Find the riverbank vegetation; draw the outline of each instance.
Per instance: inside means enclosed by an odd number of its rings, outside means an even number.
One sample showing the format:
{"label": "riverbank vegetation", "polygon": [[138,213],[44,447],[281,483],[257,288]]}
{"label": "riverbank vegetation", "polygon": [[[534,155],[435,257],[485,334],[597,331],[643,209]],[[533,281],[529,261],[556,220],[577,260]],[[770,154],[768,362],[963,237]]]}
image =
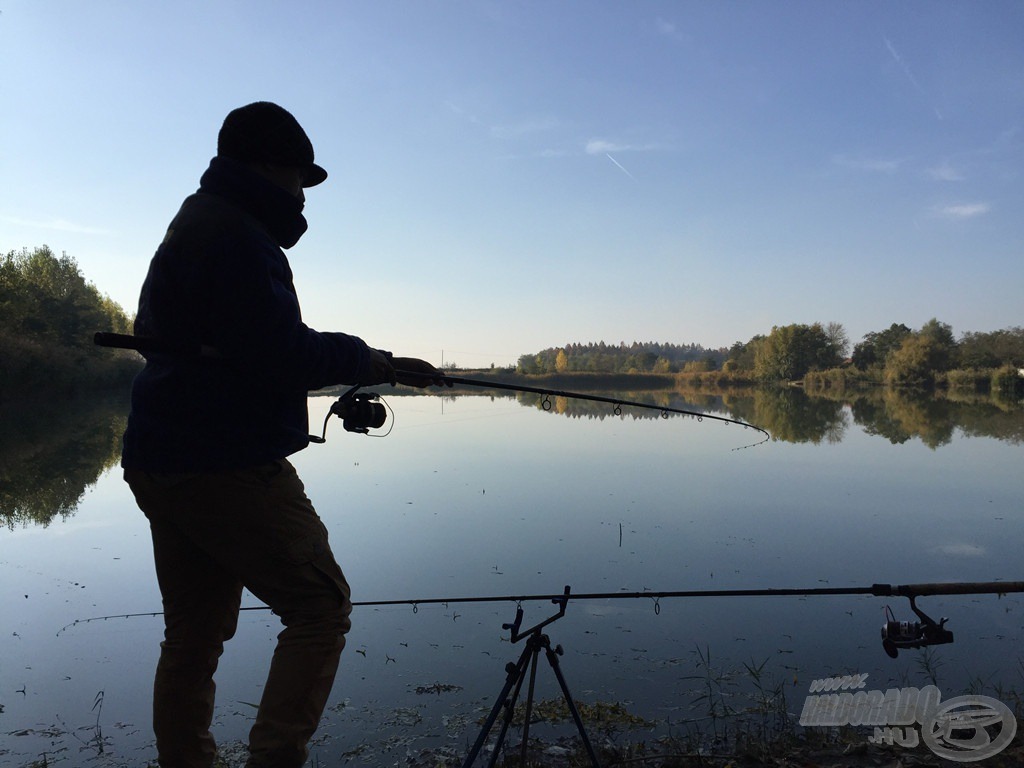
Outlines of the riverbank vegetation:
{"label": "riverbank vegetation", "polygon": [[74,259],[66,254],[58,256],[45,245],[31,250],[11,251],[0,258],[0,359],[4,360],[0,373],[0,402],[52,396],[73,396],[83,392],[107,389],[124,389],[141,365],[141,357],[131,352],[101,350],[94,347],[92,337],[99,329],[130,334],[133,321],[122,308],[85,279]]}
{"label": "riverbank vegetation", "polygon": [[[754,386],[795,385],[818,391],[886,387],[978,393],[1015,399],[1024,395],[1024,327],[1013,327],[987,332],[965,332],[957,339],[950,325],[933,318],[916,330],[900,323],[867,334],[852,347],[844,327],[838,322],[782,325],[727,348],[708,348],[696,343],[639,342],[610,344],[604,342],[572,343],[520,356],[516,365],[482,372],[490,378],[562,387],[632,390],[675,388],[729,389]],[[0,403],[36,395],[68,394],[105,388],[124,390],[142,363],[136,352],[94,348],[91,337],[96,330],[131,333],[132,317],[84,278],[74,259],[64,253],[58,257],[45,245],[32,250],[10,251],[0,259],[0,359],[5,360],[0,376]]]}
{"label": "riverbank vegetation", "polygon": [[916,330],[895,322],[887,329],[869,333],[851,349],[845,328],[836,322],[776,326],[766,335],[757,335],[746,342],[736,342],[730,349],[708,349],[696,344],[679,345],[648,342],[616,345],[575,343],[521,356],[515,369],[517,373],[533,376],[577,377],[581,374],[600,374],[672,376],[679,382],[694,386],[726,388],[756,385],[799,385],[820,390],[883,386],[901,388],[940,389],[1019,396],[1024,393],[1024,328],[1015,327],[989,332],[966,332],[957,340],[950,325],[933,318]]}

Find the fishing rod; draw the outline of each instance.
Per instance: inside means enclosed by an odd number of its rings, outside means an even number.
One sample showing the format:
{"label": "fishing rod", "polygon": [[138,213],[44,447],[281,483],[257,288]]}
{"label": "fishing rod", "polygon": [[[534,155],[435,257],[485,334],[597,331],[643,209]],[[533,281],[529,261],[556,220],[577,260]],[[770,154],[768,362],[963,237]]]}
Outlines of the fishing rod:
{"label": "fishing rod", "polygon": [[[692,410],[643,403],[604,396],[565,391],[480,379],[452,376],[445,374],[442,378],[442,383],[513,391],[543,395],[546,399],[541,402],[542,409],[546,411],[552,409],[550,397],[561,397],[612,404],[614,415],[621,415],[621,408],[625,406],[659,411],[667,419],[669,412],[694,417],[700,420],[709,419],[729,424],[734,424],[753,429],[765,435],[766,439],[770,439],[770,434],[764,429],[740,420]],[[428,375],[397,371],[400,375],[426,377]]]}
{"label": "fishing rod", "polygon": [[[433,383],[450,386],[455,385],[529,393],[544,396],[540,407],[547,412],[552,408],[551,397],[562,397],[611,404],[613,415],[621,416],[623,407],[653,410],[658,411],[665,420],[673,413],[696,418],[699,422],[707,419],[751,429],[764,435],[763,439],[742,448],[754,447],[770,440],[770,433],[762,428],[737,419],[686,409],[657,405],[598,395],[566,391],[481,379],[396,370],[396,376],[407,379],[428,379]],[[382,427],[386,420],[389,408],[377,392],[359,392],[365,385],[356,385],[344,393],[330,408],[325,418],[321,436],[309,435],[310,442],[321,444],[326,442],[326,429],[331,416],[335,415],[342,419],[345,431],[368,434],[369,430]]]}
{"label": "fishing rod", "polygon": [[[420,379],[446,386],[454,385],[528,393],[542,396],[541,408],[548,412],[552,407],[551,398],[561,397],[610,404],[614,415],[621,415],[623,407],[658,411],[666,419],[672,414],[688,416],[701,421],[705,419],[752,429],[763,435],[764,439],[745,447],[752,447],[770,440],[771,436],[767,430],[741,420],[698,411],[626,400],[619,398],[482,379],[396,370],[396,375],[404,379]],[[346,431],[368,434],[370,429],[380,428],[387,419],[387,410],[378,393],[360,391],[365,385],[356,385],[344,393],[330,408],[320,436],[310,435],[311,442],[320,444],[326,442],[326,427],[331,415],[335,415],[342,419]],[[162,352],[191,357],[220,357],[216,349],[196,344],[184,344],[151,338],[112,333],[100,332],[94,335],[94,344],[101,346],[136,350],[140,352]]]}
{"label": "fishing rod", "polygon": [[[518,604],[541,601],[564,605],[570,600],[654,599],[654,613],[660,615],[660,600],[675,598],[699,598],[869,595],[877,597],[907,597],[918,621],[898,621],[887,605],[886,620],[881,632],[883,648],[890,657],[896,658],[899,650],[953,642],[953,633],[945,628],[947,617],[936,622],[923,612],[915,603],[917,597],[943,595],[966,595],[1024,593],[1024,581],[995,582],[948,582],[896,585],[877,583],[866,586],[801,588],[784,588],[595,592],[571,594],[568,585],[561,594],[523,594],[426,598],[413,598],[352,602],[353,607],[379,607],[411,605],[415,614],[421,605],[512,602]],[[80,624],[117,619],[161,616],[162,612],[148,612],[107,615],[75,620],[61,629],[57,634]],[[240,611],[269,611],[269,606],[245,606]]]}

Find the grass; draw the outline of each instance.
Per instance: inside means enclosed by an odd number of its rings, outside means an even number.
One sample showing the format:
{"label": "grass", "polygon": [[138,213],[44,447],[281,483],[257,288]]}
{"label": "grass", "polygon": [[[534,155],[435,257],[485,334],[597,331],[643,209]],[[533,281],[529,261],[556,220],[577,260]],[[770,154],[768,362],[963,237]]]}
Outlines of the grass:
{"label": "grass", "polygon": [[[802,728],[797,721],[802,702],[791,701],[787,694],[794,683],[787,667],[773,666],[773,659],[743,661],[739,667],[725,666],[708,646],[693,648],[693,671],[679,679],[685,683],[681,713],[657,721],[638,713],[627,702],[575,702],[587,733],[604,768],[618,766],[658,768],[767,766],[790,768],[837,764],[849,768],[906,763],[923,766],[947,765],[922,744],[915,748],[869,744],[867,727]],[[448,768],[460,766],[483,724],[485,708],[477,708],[477,718],[457,719],[442,746],[422,747],[444,734],[410,733],[409,707],[398,707],[391,713],[374,710],[373,717],[399,725],[390,736],[365,730],[363,742],[326,762],[317,745],[331,742],[330,733],[317,734],[326,741],[313,743],[309,768],[331,765],[403,765],[409,768]],[[574,768],[591,764],[563,697],[534,701],[525,762],[520,761],[525,705],[518,701],[497,765],[507,768]],[[118,755],[101,724],[104,696],[101,690],[94,700],[95,721],[74,733],[65,726],[50,733],[53,749],[19,768],[43,768],[86,763],[104,768],[126,768],[140,764]],[[963,693],[992,696],[1012,708],[1018,720],[1024,713],[1024,699],[1015,685],[974,676]],[[917,679],[941,687],[944,662],[933,648],[925,648],[916,660]],[[213,768],[241,768],[248,753],[242,743],[225,744]],[[1009,748],[985,761],[986,767],[1024,764],[1020,735]],[[488,762],[501,723],[500,717],[476,763],[481,766]],[[1017,660],[1018,684],[1024,684],[1024,661]],[[56,745],[67,735],[77,742],[77,756],[73,744]],[[898,687],[915,685],[904,678]]]}

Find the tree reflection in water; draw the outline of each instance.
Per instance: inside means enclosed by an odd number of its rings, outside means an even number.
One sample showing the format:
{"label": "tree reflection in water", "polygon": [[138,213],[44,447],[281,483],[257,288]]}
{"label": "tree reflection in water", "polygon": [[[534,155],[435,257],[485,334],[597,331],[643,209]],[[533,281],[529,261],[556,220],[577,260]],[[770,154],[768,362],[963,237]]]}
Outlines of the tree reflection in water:
{"label": "tree reflection in water", "polygon": [[22,403],[7,405],[0,413],[0,421],[4,426],[0,439],[0,523],[8,528],[32,525],[48,526],[55,518],[65,519],[74,514],[83,495],[105,471],[119,462],[122,436],[129,406],[125,397],[95,401]]}
{"label": "tree reflection in water", "polygon": [[[612,395],[655,405],[722,413],[768,430],[774,439],[786,442],[836,443],[841,441],[852,423],[858,425],[869,435],[877,435],[896,445],[916,438],[933,449],[950,443],[956,430],[969,437],[988,437],[1015,444],[1024,443],[1024,409],[1020,403],[984,395],[962,396],[952,393],[884,388],[853,392],[807,391],[798,387],[770,387],[732,390],[722,393],[666,391],[617,393]],[[608,405],[560,397],[554,399],[551,412],[573,418],[606,418],[614,416]],[[541,408],[542,396],[532,394],[521,394],[516,398],[525,405]],[[624,409],[631,418],[661,418],[657,412]]]}
{"label": "tree reflection in water", "polygon": [[[723,414],[769,430],[773,440],[797,443],[839,443],[853,422],[866,432],[898,445],[916,438],[933,450],[951,442],[957,429],[966,437],[987,437],[1018,445],[1024,442],[1024,409],[1021,404],[986,395],[958,396],[954,393],[909,391],[885,388],[863,391],[809,391],[796,387],[738,389],[719,392],[667,390],[623,391],[600,394],[654,405]],[[50,524],[55,518],[73,515],[84,493],[106,470],[117,464],[128,407],[126,395],[103,400],[8,405],[0,414],[4,429],[0,436],[0,523],[7,527]],[[555,415],[587,419],[619,418],[608,404],[556,396],[546,410]],[[515,399],[527,407],[542,408],[543,397],[532,393],[476,392],[469,394],[454,392],[440,395],[447,398],[484,396]],[[626,407],[621,418],[658,419],[661,413]]]}

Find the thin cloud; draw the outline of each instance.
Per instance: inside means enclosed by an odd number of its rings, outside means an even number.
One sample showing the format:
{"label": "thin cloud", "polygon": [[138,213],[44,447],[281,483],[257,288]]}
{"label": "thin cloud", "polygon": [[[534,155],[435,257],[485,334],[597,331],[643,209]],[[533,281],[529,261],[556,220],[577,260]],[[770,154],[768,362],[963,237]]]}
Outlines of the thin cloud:
{"label": "thin cloud", "polygon": [[975,544],[963,542],[936,546],[930,550],[932,553],[946,555],[965,557],[974,557],[983,556],[987,553],[985,547]]}
{"label": "thin cloud", "polygon": [[655,29],[659,35],[678,41],[682,41],[685,39],[682,33],[678,30],[677,26],[674,22],[658,17],[655,22]]}
{"label": "thin cloud", "polygon": [[660,148],[653,144],[641,145],[625,144],[617,143],[602,139],[592,139],[585,144],[585,153],[593,155],[607,154],[611,152],[646,151],[651,151]]}
{"label": "thin cloud", "polygon": [[484,125],[483,121],[474,114],[471,113],[457,104],[447,99],[444,104],[451,112],[460,118],[465,120],[474,125]]}
{"label": "thin cloud", "polygon": [[605,154],[611,151],[623,151],[629,148],[624,145],[619,145],[605,140],[597,139],[593,139],[588,141],[585,147],[586,153],[591,155],[600,154]]}
{"label": "thin cloud", "polygon": [[543,117],[523,120],[506,124],[494,124],[482,118],[450,100],[445,100],[443,105],[460,119],[464,120],[474,126],[484,128],[491,138],[505,141],[521,139],[557,129],[561,124],[556,117]]}
{"label": "thin cloud", "polygon": [[856,158],[841,154],[832,156],[832,163],[853,170],[868,172],[893,174],[898,171],[905,161],[904,159],[871,158],[860,157]]}
{"label": "thin cloud", "polygon": [[492,137],[500,139],[514,139],[534,134],[545,132],[556,129],[560,124],[556,118],[548,117],[531,120],[527,120],[509,125],[491,126],[490,131]]}
{"label": "thin cloud", "polygon": [[91,235],[109,235],[113,233],[109,230],[102,228],[82,225],[59,218],[39,219],[26,219],[18,217],[5,216],[0,216],[0,220],[13,225],[36,229]]}
{"label": "thin cloud", "polygon": [[933,168],[928,169],[927,173],[933,179],[939,181],[948,181],[952,182],[965,180],[965,176],[946,161],[940,165]]}
{"label": "thin cloud", "polygon": [[985,202],[949,205],[936,208],[936,213],[943,218],[958,220],[974,218],[988,213],[991,209],[990,204]]}

